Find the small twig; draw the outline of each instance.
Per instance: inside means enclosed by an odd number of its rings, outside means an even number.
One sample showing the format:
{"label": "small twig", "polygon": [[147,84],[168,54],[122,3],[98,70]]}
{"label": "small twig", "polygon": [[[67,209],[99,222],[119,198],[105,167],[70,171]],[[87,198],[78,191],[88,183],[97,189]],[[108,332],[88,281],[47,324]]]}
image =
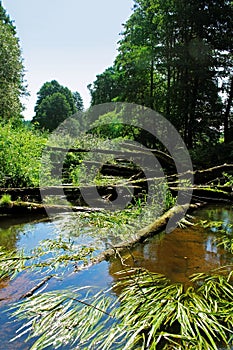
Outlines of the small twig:
{"label": "small twig", "polygon": [[109,313],[97,307],[92,304],[86,302],[79,299],[73,298],[68,298],[71,300],[77,301],[77,302],[92,308],[98,311],[99,311],[104,314],[112,318],[114,317]]}
{"label": "small twig", "polygon": [[29,291],[20,297],[19,300],[24,299],[30,297],[39,289],[47,282],[53,277],[53,275],[49,275],[51,276],[48,276],[35,286]]}

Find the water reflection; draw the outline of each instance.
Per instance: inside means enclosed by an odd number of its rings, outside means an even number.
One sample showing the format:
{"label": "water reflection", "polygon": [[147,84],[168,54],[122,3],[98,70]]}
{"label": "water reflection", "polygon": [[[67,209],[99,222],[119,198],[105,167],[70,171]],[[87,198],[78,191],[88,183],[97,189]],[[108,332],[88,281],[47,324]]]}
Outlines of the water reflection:
{"label": "water reflection", "polygon": [[22,235],[26,234],[30,230],[28,224],[33,225],[30,227],[33,227],[35,223],[41,222],[44,221],[48,221],[47,217],[43,215],[37,216],[39,215],[32,215],[34,214],[21,217],[23,216],[0,215],[0,246],[4,247],[6,250],[10,250],[12,251],[16,249],[17,247],[18,241],[21,239]]}
{"label": "water reflection", "polygon": [[[163,233],[151,239],[143,245],[138,245],[132,252],[132,254],[127,254],[123,255],[124,264],[136,267],[142,267],[154,272],[165,274],[172,282],[181,282],[187,285],[189,284],[189,276],[195,273],[202,272],[208,272],[213,269],[228,265],[232,263],[232,255],[216,245],[216,235],[210,231],[209,232],[200,226],[192,226],[185,229],[175,229],[172,233],[168,234]],[[220,208],[211,208],[196,212],[196,222],[207,217],[217,221],[224,220],[224,224],[233,223],[233,212],[231,208],[227,209],[223,209],[223,214]],[[122,264],[122,260],[119,259],[112,262],[110,266],[109,273],[116,279],[115,273],[125,268]]]}
{"label": "water reflection", "polygon": [[[226,207],[213,206],[205,208],[201,211],[198,215],[205,220],[206,218],[210,221],[222,222],[222,229],[223,229],[230,233],[232,230],[231,226],[233,223],[233,208],[230,206]],[[218,230],[213,228],[212,231],[215,232]]]}

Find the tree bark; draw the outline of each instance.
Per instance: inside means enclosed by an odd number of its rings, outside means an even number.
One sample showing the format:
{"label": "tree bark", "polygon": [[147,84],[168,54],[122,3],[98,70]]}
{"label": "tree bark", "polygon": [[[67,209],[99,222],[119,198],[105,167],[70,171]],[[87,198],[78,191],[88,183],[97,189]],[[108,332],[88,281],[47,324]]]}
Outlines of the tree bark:
{"label": "tree bark", "polygon": [[233,76],[231,79],[230,90],[228,99],[225,113],[224,118],[224,141],[225,143],[229,143],[231,140],[229,129],[230,113],[232,104],[233,96]]}

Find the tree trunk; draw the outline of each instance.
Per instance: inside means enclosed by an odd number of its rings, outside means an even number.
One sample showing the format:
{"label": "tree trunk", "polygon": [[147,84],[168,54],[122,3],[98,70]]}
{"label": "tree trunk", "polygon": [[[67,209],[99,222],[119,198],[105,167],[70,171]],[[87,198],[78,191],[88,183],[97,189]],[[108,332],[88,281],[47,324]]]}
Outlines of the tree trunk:
{"label": "tree trunk", "polygon": [[227,101],[226,112],[225,110],[224,121],[224,141],[225,143],[229,143],[231,140],[229,128],[230,114],[232,104],[233,96],[233,78],[232,76],[231,80],[229,96]]}

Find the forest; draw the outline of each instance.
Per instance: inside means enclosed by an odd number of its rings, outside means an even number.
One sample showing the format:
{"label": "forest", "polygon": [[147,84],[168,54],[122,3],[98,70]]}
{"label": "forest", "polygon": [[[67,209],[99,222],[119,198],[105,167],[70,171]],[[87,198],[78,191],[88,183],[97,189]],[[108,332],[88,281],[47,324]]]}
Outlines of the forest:
{"label": "forest", "polygon": [[[107,68],[88,85],[91,101],[89,108],[85,109],[80,93],[60,84],[56,79],[44,82],[37,94],[37,101],[30,121],[24,120],[22,98],[28,94],[24,63],[16,27],[0,1],[0,218],[0,306],[7,298],[1,296],[1,285],[8,285],[29,274],[30,287],[23,291],[10,306],[11,315],[21,324],[16,334],[11,335],[14,341],[22,337],[32,350],[49,349],[110,349],[114,350],[195,349],[205,350],[232,349],[233,311],[232,307],[233,287],[232,256],[233,252],[232,221],[214,220],[212,214],[197,221],[191,214],[208,205],[228,206],[231,214],[233,195],[233,3],[229,0],[134,0],[132,14],[124,24],[119,38],[117,55],[111,67]],[[227,263],[209,265],[201,270],[190,270],[188,279],[175,281],[167,275],[138,264],[138,249],[156,236],[177,231],[183,235],[191,229],[217,233],[216,249],[222,249],[220,253]],[[17,232],[12,227],[14,238],[9,240],[3,223],[6,218],[13,223],[15,217],[25,218],[36,214],[42,217],[40,223],[54,222],[58,222],[60,235],[52,238],[48,236],[30,251],[17,248]],[[71,274],[80,275],[104,263],[109,263],[109,270],[117,270],[111,286],[100,291],[87,284],[61,288],[54,281],[69,280]],[[189,262],[188,252],[182,261]]]}

